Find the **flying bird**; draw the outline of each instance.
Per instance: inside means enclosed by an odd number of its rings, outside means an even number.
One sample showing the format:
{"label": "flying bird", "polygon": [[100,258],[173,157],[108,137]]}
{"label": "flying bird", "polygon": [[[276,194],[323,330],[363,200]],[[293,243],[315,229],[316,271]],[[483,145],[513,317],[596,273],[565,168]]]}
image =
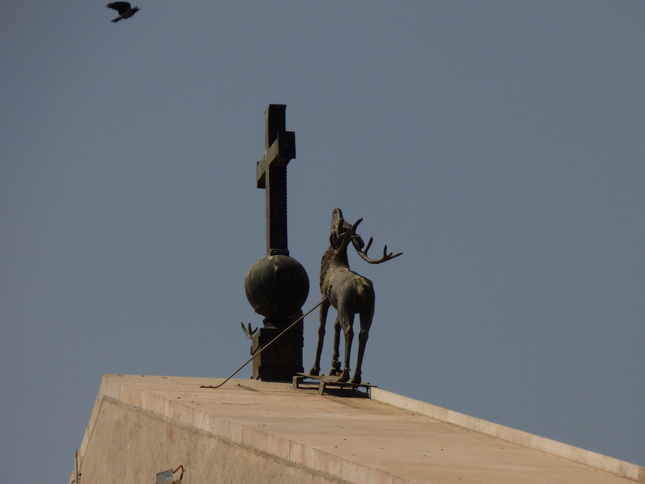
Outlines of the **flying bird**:
{"label": "flying bird", "polygon": [[107,4],[107,7],[115,10],[119,13],[119,17],[112,20],[113,23],[120,21],[120,20],[129,18],[133,16],[140,9],[137,7],[131,7],[131,3],[123,1],[118,1]]}

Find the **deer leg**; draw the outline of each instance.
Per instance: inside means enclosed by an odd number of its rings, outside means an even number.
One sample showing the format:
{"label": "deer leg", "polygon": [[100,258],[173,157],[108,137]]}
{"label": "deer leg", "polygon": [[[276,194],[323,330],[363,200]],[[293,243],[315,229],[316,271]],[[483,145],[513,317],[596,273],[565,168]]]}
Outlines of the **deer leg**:
{"label": "deer leg", "polygon": [[310,371],[310,374],[316,376],[320,374],[320,360],[324,342],[326,320],[329,307],[329,301],[322,304],[320,311],[320,323],[318,331],[318,341],[314,365]]}
{"label": "deer leg", "polygon": [[341,374],[340,366],[341,367],[339,348],[340,342],[340,333],[341,329],[340,318],[338,316],[334,324],[334,339],[332,361],[332,368],[330,371],[330,375],[336,376]]}
{"label": "deer leg", "polygon": [[358,336],[359,343],[356,367],[353,378],[351,379],[351,383],[357,384],[361,383],[362,373],[361,371],[363,358],[369,334],[367,330],[361,329]]}
{"label": "deer leg", "polygon": [[344,366],[343,371],[340,377],[339,376],[339,381],[344,382],[348,381],[350,378],[350,364],[351,348],[354,335],[353,324],[354,314],[345,314],[342,320],[342,327],[344,332],[345,338],[345,343]]}
{"label": "deer leg", "polygon": [[369,332],[373,317],[374,309],[373,304],[365,311],[361,312],[360,317],[360,324],[361,328],[358,336],[359,342],[356,367],[351,383],[360,384],[362,377],[362,365],[367,341],[369,336]]}

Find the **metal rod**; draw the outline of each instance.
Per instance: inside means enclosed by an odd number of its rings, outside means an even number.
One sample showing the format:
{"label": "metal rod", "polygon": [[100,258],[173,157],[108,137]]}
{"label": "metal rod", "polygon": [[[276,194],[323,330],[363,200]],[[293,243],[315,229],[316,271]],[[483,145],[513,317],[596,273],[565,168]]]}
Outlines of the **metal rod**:
{"label": "metal rod", "polygon": [[75,452],[75,484],[80,484],[80,477],[78,465],[78,460],[79,452],[77,449]]}
{"label": "metal rod", "polygon": [[329,296],[327,295],[316,305],[300,317],[285,329],[266,345],[258,351],[234,372],[220,384],[215,386],[205,385],[201,385],[200,388],[204,388],[215,389],[219,388],[227,382],[241,370],[256,357],[260,354],[288,331],[294,326],[301,321],[308,315],[321,305],[327,300]]}

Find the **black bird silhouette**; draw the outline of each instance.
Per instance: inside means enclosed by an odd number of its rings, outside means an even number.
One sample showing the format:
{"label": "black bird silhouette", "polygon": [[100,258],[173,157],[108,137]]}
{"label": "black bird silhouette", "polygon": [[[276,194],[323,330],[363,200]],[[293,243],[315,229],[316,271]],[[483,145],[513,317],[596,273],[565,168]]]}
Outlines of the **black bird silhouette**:
{"label": "black bird silhouette", "polygon": [[131,7],[131,3],[123,1],[118,1],[107,4],[107,7],[115,10],[119,13],[119,17],[112,20],[113,23],[120,21],[120,20],[129,18],[133,16],[140,9],[137,7]]}

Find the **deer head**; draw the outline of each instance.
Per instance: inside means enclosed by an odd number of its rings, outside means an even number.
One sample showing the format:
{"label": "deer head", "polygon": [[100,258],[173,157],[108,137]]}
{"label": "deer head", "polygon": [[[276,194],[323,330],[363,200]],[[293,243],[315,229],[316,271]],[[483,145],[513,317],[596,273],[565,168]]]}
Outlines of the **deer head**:
{"label": "deer head", "polygon": [[341,209],[337,208],[332,211],[332,220],[330,236],[330,246],[338,251],[345,248],[348,244],[351,241],[357,251],[362,249],[365,246],[361,236],[355,233],[355,227],[351,225],[345,220]]}
{"label": "deer head", "polygon": [[387,252],[387,245],[384,246],[382,258],[377,259],[373,259],[369,257],[367,253],[373,241],[372,236],[363,250],[365,244],[360,236],[356,233],[356,229],[363,219],[358,219],[352,226],[344,220],[341,210],[337,208],[333,210],[332,219],[332,229],[330,235],[330,246],[338,252],[346,249],[347,245],[351,241],[357,253],[362,259],[371,264],[379,264],[397,257],[403,254],[402,252],[397,253]]}

